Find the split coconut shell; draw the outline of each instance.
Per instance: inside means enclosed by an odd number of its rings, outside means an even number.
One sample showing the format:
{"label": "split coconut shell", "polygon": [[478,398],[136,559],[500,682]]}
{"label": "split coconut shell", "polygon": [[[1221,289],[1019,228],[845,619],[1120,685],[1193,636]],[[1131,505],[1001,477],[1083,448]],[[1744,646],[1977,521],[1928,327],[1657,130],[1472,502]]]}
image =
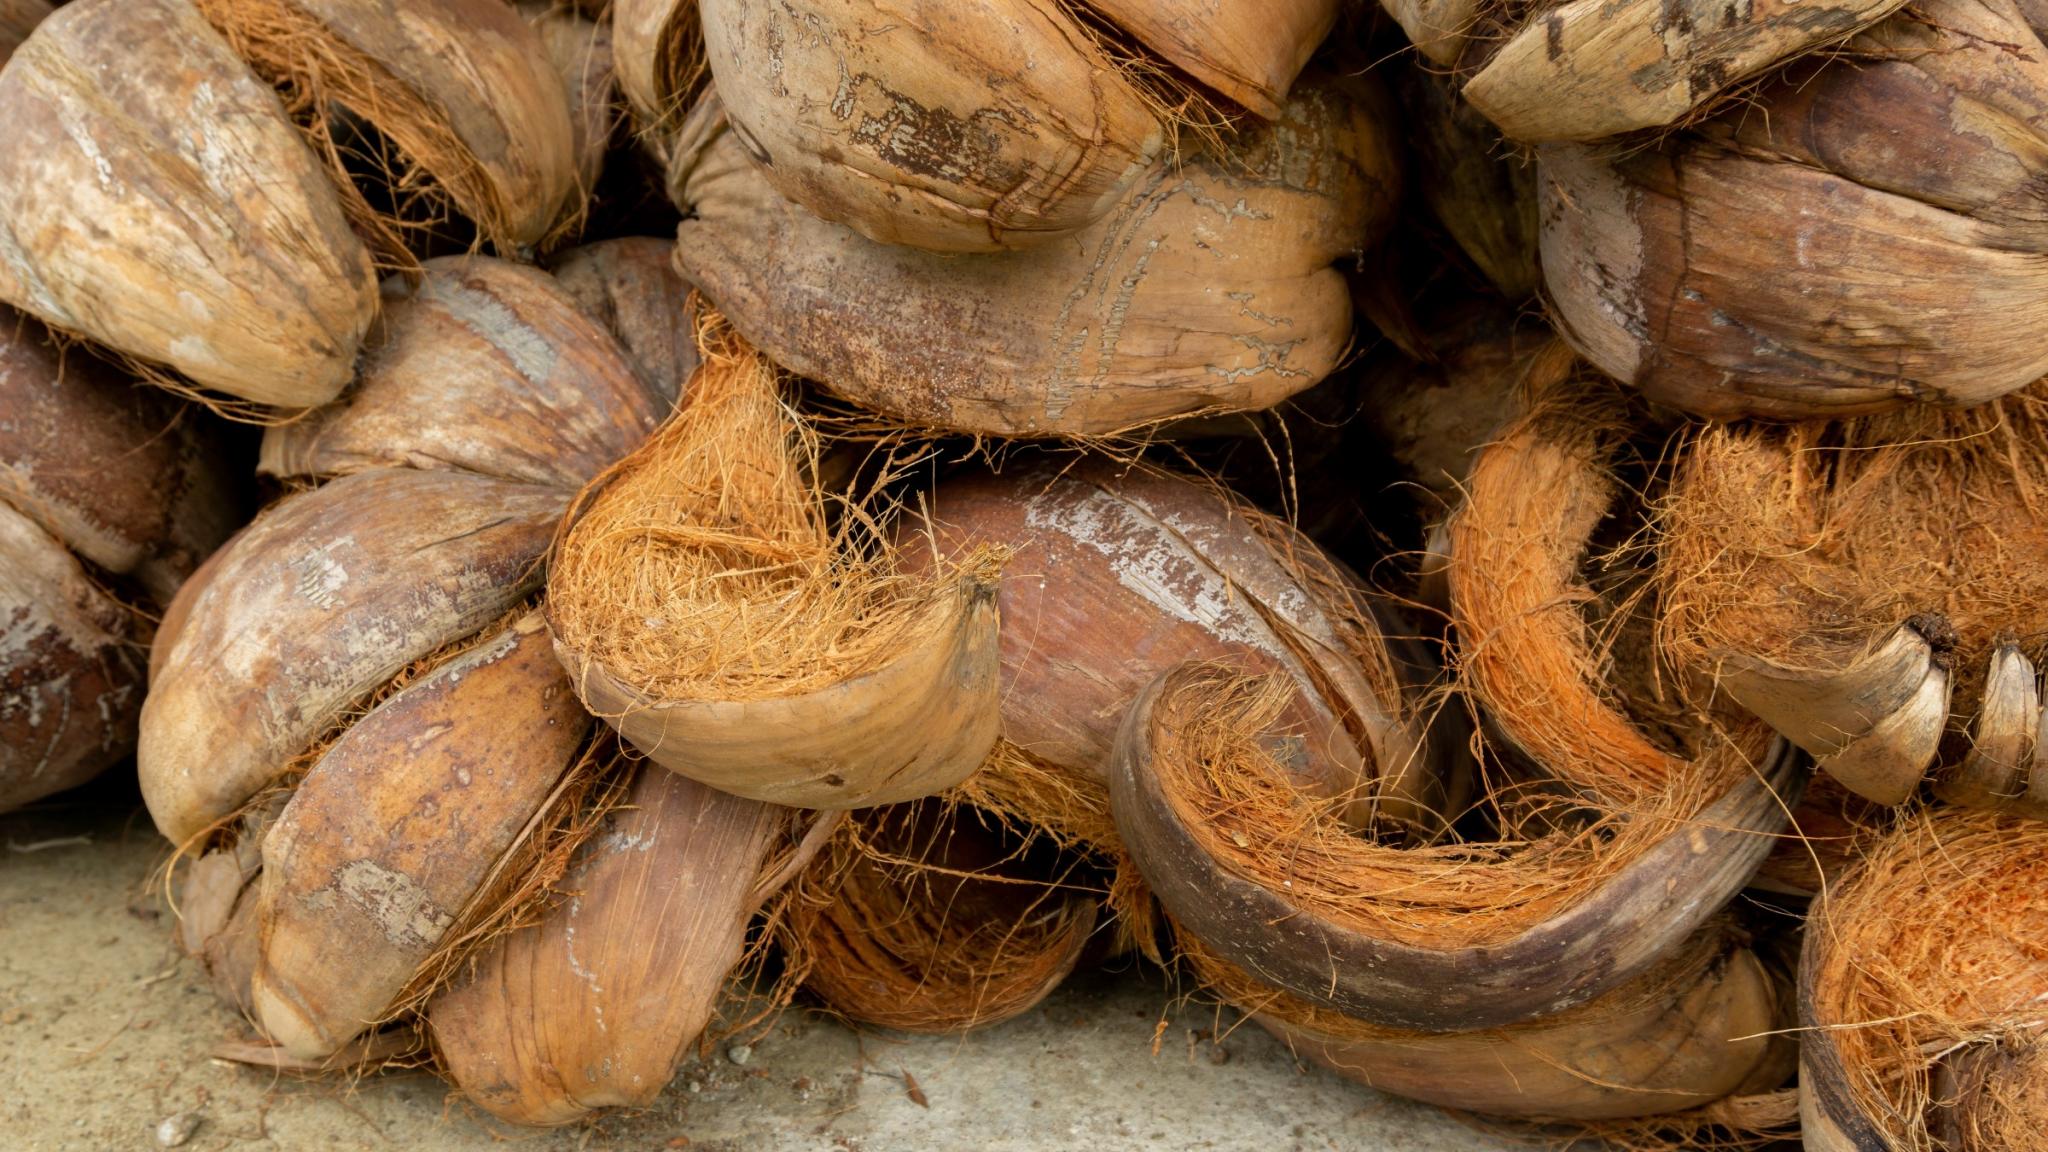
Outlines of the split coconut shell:
{"label": "split coconut shell", "polygon": [[1020,252],[949,256],[881,243],[816,217],[776,193],[713,98],[696,107],[673,145],[669,192],[687,214],[678,232],[677,266],[767,356],[832,392],[903,424],[1008,437],[1111,435],[1189,414],[1266,408],[1319,382],[1334,369],[1350,344],[1352,305],[1341,266],[1375,243],[1390,223],[1400,181],[1383,93],[1371,82],[1313,80],[1297,85],[1278,122],[1238,132],[1223,155],[1198,154],[1151,164],[1102,218],[1063,242]]}
{"label": "split coconut shell", "polygon": [[1795,66],[1727,113],[1651,147],[1608,151],[1561,145],[1541,150],[1542,264],[1560,332],[1599,369],[1662,402],[1712,418],[1848,416],[1919,404],[1974,405],[2030,384],[2048,371],[2048,343],[2032,327],[2048,243],[2035,202],[2048,104],[2048,50],[2027,11],[2012,1],[1935,0],[1863,32],[1844,47],[1855,63]]}

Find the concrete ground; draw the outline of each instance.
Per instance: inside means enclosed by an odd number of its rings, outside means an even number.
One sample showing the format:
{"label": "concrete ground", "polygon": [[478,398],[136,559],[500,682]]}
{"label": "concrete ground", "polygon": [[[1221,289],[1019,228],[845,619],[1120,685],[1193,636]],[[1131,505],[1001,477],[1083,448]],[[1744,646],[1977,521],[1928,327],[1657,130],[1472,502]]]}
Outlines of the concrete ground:
{"label": "concrete ground", "polygon": [[819,1016],[793,1011],[748,1051],[720,1050],[687,1064],[654,1108],[562,1130],[531,1132],[490,1123],[426,1074],[384,1074],[350,1086],[292,1081],[208,1058],[209,1045],[244,1032],[238,1020],[216,1004],[195,966],[172,947],[170,916],[147,882],[165,852],[130,784],[117,780],[0,819],[0,1147],[10,1150],[156,1149],[166,1119],[192,1149],[323,1149],[740,1150],[756,1152],[1078,1149],[1214,1149],[1489,1152],[1516,1147],[1425,1106],[1383,1096],[1301,1065],[1263,1032],[1224,1013],[1222,1043],[1207,1039],[1219,1016],[1207,1005],[1176,1006],[1161,974],[1140,969],[1078,976],[1027,1017],[960,1038],[858,1032]]}

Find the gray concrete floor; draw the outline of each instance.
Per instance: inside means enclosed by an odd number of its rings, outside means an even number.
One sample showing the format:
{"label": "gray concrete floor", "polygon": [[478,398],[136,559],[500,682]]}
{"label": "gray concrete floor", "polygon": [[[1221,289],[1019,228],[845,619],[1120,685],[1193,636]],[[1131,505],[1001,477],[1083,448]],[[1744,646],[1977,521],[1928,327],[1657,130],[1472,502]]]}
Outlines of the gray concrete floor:
{"label": "gray concrete floor", "polygon": [[1206,1038],[1220,1017],[1211,1005],[1177,1005],[1161,974],[1140,969],[1082,974],[1026,1017],[960,1038],[859,1032],[811,1013],[791,1012],[737,1064],[724,1049],[688,1063],[654,1108],[563,1130],[531,1132],[493,1124],[423,1074],[385,1074],[350,1086],[285,1080],[206,1057],[208,1046],[244,1031],[172,946],[169,914],[147,884],[165,849],[128,786],[118,780],[0,820],[0,1148],[27,1150],[158,1149],[154,1131],[167,1116],[197,1114],[187,1149],[557,1149],[830,1150],[1227,1149],[1488,1152],[1516,1147],[1427,1107],[1374,1093],[1297,1062],[1265,1033],[1223,1012],[1221,1044]]}

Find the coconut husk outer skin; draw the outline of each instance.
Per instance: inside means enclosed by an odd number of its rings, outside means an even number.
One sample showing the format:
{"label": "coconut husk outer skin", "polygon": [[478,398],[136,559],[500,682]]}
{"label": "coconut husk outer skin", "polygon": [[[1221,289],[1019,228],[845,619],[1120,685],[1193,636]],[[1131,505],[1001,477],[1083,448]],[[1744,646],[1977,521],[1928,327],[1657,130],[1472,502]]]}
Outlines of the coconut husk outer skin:
{"label": "coconut husk outer skin", "polygon": [[1363,1020],[1393,1028],[1446,1032],[1496,1027],[1581,1005],[1641,973],[1692,934],[1749,880],[1785,823],[1781,796],[1795,794],[1799,763],[1787,744],[1776,744],[1761,779],[1746,778],[1568,909],[1499,944],[1437,950],[1375,937],[1293,904],[1283,893],[1239,875],[1201,848],[1154,765],[1154,728],[1160,703],[1193,668],[1163,672],[1130,707],[1111,766],[1112,809],[1123,843],[1166,911],[1216,955],[1266,984]]}
{"label": "coconut husk outer skin", "polygon": [[180,845],[242,804],[339,719],[343,711],[415,660],[499,618],[539,585],[541,559],[568,496],[563,491],[450,472],[391,469],[345,477],[274,505],[219,552],[199,579],[189,582],[170,612],[178,624],[158,638],[166,650],[153,658],[153,687],[144,707],[137,761],[144,797],[162,834]]}
{"label": "coconut husk outer skin", "polygon": [[553,655],[540,614],[532,613],[393,696],[347,730],[310,769],[264,840],[260,901],[262,956],[251,983],[255,1014],[266,1035],[290,1056],[308,1061],[327,1057],[383,1016],[458,919],[576,755],[592,725]]}
{"label": "coconut husk outer skin", "polygon": [[377,304],[369,253],[349,228],[337,193],[271,90],[258,82],[186,0],[81,0],[45,21],[0,74],[0,104],[9,110],[9,131],[0,142],[0,163],[11,175],[0,189],[0,298],[60,328],[146,361],[168,365],[202,387],[261,404],[300,408],[329,401],[345,385]]}
{"label": "coconut husk outer skin", "polygon": [[563,252],[552,269],[557,280],[587,313],[604,325],[620,343],[642,379],[667,409],[673,408],[700,359],[693,335],[696,328],[689,287],[674,270],[674,240],[638,236],[605,240]]}
{"label": "coconut husk outer skin", "polygon": [[614,0],[610,8],[618,86],[642,131],[657,136],[685,111],[694,95],[694,83],[702,80],[701,41],[696,0]]}
{"label": "coconut husk outer skin", "polygon": [[467,979],[435,996],[426,1011],[433,1038],[452,1080],[476,1103],[502,1120],[559,1126],[606,1106],[646,1106],[666,1087],[685,1051],[708,1023],[727,974],[741,958],[748,918],[764,897],[758,884],[782,815],[772,806],[731,796],[651,766],[640,771],[625,807],[609,817],[609,828],[584,847],[563,886],[571,894],[538,923],[503,938],[476,961]]}
{"label": "coconut husk outer skin", "polygon": [[707,58],[738,139],[773,189],[822,219],[846,225],[871,240],[940,252],[989,252],[1027,246],[1071,233],[1103,216],[1144,173],[1165,144],[1164,127],[1136,88],[1053,0],[913,0],[895,5],[866,0],[798,0],[768,7],[735,0],[698,0]]}
{"label": "coconut husk outer skin", "polygon": [[1268,120],[1278,117],[1294,80],[1335,24],[1341,7],[1337,0],[1281,0],[1275,2],[1219,4],[1211,0],[1088,0],[1088,7],[1129,33],[1159,58],[1237,104]]}
{"label": "coconut husk outer skin", "polygon": [[63,544],[7,504],[0,501],[0,812],[88,780],[133,750],[143,687],[139,648],[134,641],[129,610],[105,593]]}
{"label": "coconut husk outer skin", "polygon": [[1539,231],[1536,168],[1530,161],[1510,154],[1497,129],[1459,98],[1453,81],[1418,65],[1402,65],[1393,73],[1395,90],[1409,119],[1407,138],[1415,167],[1414,187],[1429,209],[1475,266],[1508,300],[1524,300],[1535,293],[1542,279],[1537,257]]}
{"label": "coconut husk outer skin", "polygon": [[261,952],[258,886],[255,882],[261,870],[261,831],[252,829],[231,847],[210,851],[183,865],[177,878],[176,903],[179,918],[178,939],[183,952],[199,961],[218,1000],[247,1019],[256,1013],[250,986]]}
{"label": "coconut husk outer skin", "polygon": [[545,272],[485,257],[452,257],[428,261],[416,288],[394,277],[357,382],[338,402],[266,430],[260,470],[272,476],[331,476],[378,468],[452,469],[487,477],[574,490],[641,442],[662,419],[664,406],[644,385],[615,339]]}
{"label": "coconut husk outer skin", "polygon": [[1009,437],[1108,435],[1191,413],[1264,409],[1311,386],[1332,372],[1350,344],[1352,306],[1344,276],[1334,267],[1376,243],[1389,221],[1400,183],[1384,94],[1375,82],[1343,83],[1299,82],[1278,124],[1246,129],[1225,159],[1201,155],[1153,166],[1110,213],[1066,242],[1003,255],[947,256],[872,242],[775,196],[708,99],[694,110],[672,155],[670,195],[690,210],[678,233],[677,266],[751,342],[781,364],[853,402],[912,425]]}
{"label": "coconut husk outer skin", "polygon": [[0,0],[0,67],[4,65],[15,49],[30,36],[34,27],[55,10],[44,0]]}
{"label": "coconut husk outer skin", "polygon": [[565,217],[578,217],[599,179],[619,117],[610,22],[584,18],[574,10],[534,0],[516,5],[521,15],[536,32],[547,58],[561,80],[568,99],[577,177],[559,214]]}

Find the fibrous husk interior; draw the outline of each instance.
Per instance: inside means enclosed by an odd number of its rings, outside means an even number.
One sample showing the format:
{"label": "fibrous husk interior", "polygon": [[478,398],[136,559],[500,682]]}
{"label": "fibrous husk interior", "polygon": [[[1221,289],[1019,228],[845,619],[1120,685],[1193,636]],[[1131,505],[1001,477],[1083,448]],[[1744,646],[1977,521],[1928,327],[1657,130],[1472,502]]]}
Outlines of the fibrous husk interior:
{"label": "fibrous husk interior", "polygon": [[[818,483],[819,439],[803,418],[783,402],[774,366],[706,309],[699,337],[703,357],[680,410],[641,448],[598,478],[579,500],[551,561],[550,624],[576,654],[653,699],[762,699],[814,691],[873,670],[897,653],[929,640],[945,622],[919,609],[937,595],[946,571],[914,576],[898,573],[877,513],[860,499],[833,500]],[[969,565],[996,563],[989,554],[976,554]]]}
{"label": "fibrous husk interior", "polygon": [[1712,426],[1693,436],[1663,511],[1661,645],[1676,664],[1711,674],[1726,653],[1744,653],[1796,668],[1840,670],[1908,619],[1938,614],[1953,629],[1954,716],[1974,716],[1995,644],[2010,636],[2038,667],[2048,656],[2048,625],[2040,607],[2048,601],[2048,385],[2038,384],[1989,404],[1960,412],[1920,405],[1882,416],[1780,427]]}
{"label": "fibrous husk interior", "polygon": [[[1840,1054],[1858,1105],[1901,1152],[1932,1152],[1945,1147],[1929,1130],[1951,1118],[1967,1133],[1973,1116],[1939,1117],[1939,1110],[1955,1106],[1938,1087],[1941,1062],[1991,1044],[2033,1055],[1988,1087],[1994,1095],[2031,1096],[2035,1116],[2048,1096],[2048,1079],[2023,1080],[2026,1070],[2048,1066],[2038,1054],[2048,1052],[2048,823],[1968,809],[1917,814],[1870,854],[1855,874],[1832,893],[1809,933],[1824,933],[1821,969],[1813,975],[1808,1014]],[[1985,1119],[2026,1114],[1995,1106]],[[2020,1148],[2028,1144],[1983,1143],[1972,1148]]]}

